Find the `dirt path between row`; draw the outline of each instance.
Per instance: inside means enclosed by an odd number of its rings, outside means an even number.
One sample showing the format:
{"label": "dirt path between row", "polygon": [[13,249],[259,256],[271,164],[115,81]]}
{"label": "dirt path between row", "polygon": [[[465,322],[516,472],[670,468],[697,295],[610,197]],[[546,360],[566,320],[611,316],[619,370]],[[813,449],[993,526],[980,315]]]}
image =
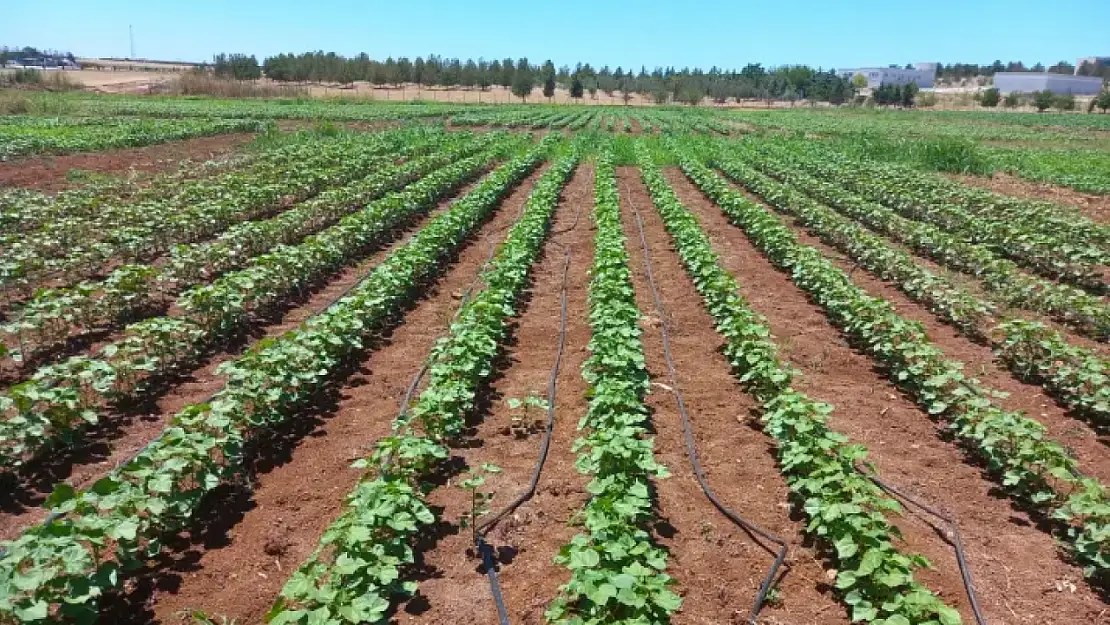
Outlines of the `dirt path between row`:
{"label": "dirt path between row", "polygon": [[184,140],[133,148],[124,148],[55,156],[41,156],[0,163],[0,188],[7,186],[28,188],[46,192],[55,192],[82,186],[83,181],[69,179],[69,173],[73,170],[111,175],[124,175],[139,172],[144,175],[166,172],[176,169],[183,160],[202,162],[229,155],[254,138],[253,133],[233,133]]}
{"label": "dirt path between row", "polygon": [[[566,569],[555,565],[551,559],[577,531],[569,522],[586,502],[586,476],[577,473],[573,448],[579,419],[586,411],[586,385],[580,374],[590,336],[587,298],[590,266],[593,258],[593,169],[583,164],[563,189],[550,237],[535,268],[528,298],[506,349],[503,373],[491,384],[487,407],[468,434],[465,444],[452,451],[457,463],[470,467],[492,462],[504,471],[490,476],[483,490],[495,495],[489,504],[491,513],[501,510],[527,488],[537,459],[547,416],[543,409],[511,410],[507,403],[510,398],[522,399],[530,395],[547,399],[547,386],[558,349],[565,250],[571,250],[571,261],[566,273],[567,313],[566,342],[556,381],[555,417],[550,448],[534,497],[491,529],[487,540],[499,558],[500,581],[511,622],[523,625],[543,623],[544,610],[568,575]],[[453,483],[432,493],[431,502],[444,510],[443,519],[453,524],[445,535],[423,554],[419,596],[408,602],[399,621],[408,623],[484,625],[498,621],[487,577],[471,548],[472,531],[458,527],[458,521],[469,509],[469,498]],[[512,429],[514,415],[541,426],[516,436]]]}
{"label": "dirt path between row", "polygon": [[989,190],[1000,194],[1022,198],[1040,200],[1062,205],[1077,210],[1098,224],[1110,224],[1110,196],[1085,193],[1066,187],[1029,181],[1007,174],[995,172],[991,177],[953,174],[943,174],[948,179],[971,186]]}
{"label": "dirt path between row", "polygon": [[[222,386],[227,378],[215,372],[223,362],[237,358],[258,340],[274,337],[294,328],[302,321],[328,307],[350,287],[367,275],[390,253],[405,241],[404,233],[414,231],[448,208],[453,200],[464,195],[478,183],[473,181],[449,199],[442,201],[424,216],[413,220],[409,226],[382,238],[384,245],[368,253],[363,260],[348,266],[305,292],[304,298],[290,298],[264,318],[257,318],[242,337],[230,343],[218,346],[213,354],[194,370],[151,390],[139,404],[109,408],[100,425],[85,434],[82,445],[51,455],[45,462],[29,464],[19,475],[19,482],[0,501],[0,538],[9,538],[27,524],[45,517],[45,511],[38,507],[58,482],[65,481],[77,487],[86,486],[129,458],[160,433],[181,408],[203,400]],[[116,334],[95,346],[90,352],[122,335]]]}
{"label": "dirt path between row", "polygon": [[260,622],[287,578],[313,550],[324,530],[341,512],[345,497],[361,474],[349,467],[352,461],[365,455],[378,440],[389,433],[401,396],[437,338],[446,329],[464,291],[473,281],[489,253],[516,219],[540,172],[533,173],[505,200],[493,218],[473,237],[423,300],[416,304],[393,333],[356,368],[357,373],[340,386],[333,403],[299,416],[300,430],[254,463],[255,482],[249,498],[224,515],[237,517],[218,532],[200,530],[187,551],[176,558],[176,565],[139,584],[141,589],[128,598],[132,604],[124,614],[129,622],[175,623],[183,610],[200,609],[241,622]]}
{"label": "dirt path between row", "polygon": [[978,379],[988,387],[1004,392],[1009,396],[996,399],[997,404],[1008,410],[1019,410],[1046,426],[1048,436],[1070,448],[1080,461],[1082,470],[1106,483],[1110,483],[1110,436],[1097,434],[1086,422],[1073,417],[1038,385],[1022,382],[1015,378],[1005,366],[997,362],[990,346],[973,342],[960,334],[952,327],[940,321],[928,309],[912,300],[892,284],[886,282],[864,269],[857,267],[853,261],[815,236],[810,235],[795,221],[788,217],[783,219],[794,226],[794,231],[801,243],[815,248],[842,270],[849,272],[854,283],[871,295],[890,302],[901,316],[922,324],[929,339],[951,359],[965,364],[964,373]]}
{"label": "dirt path between row", "polygon": [[776,465],[771,441],[751,418],[757,403],[740,389],[720,348],[724,344],[685,271],[647,191],[635,168],[618,168],[624,230],[627,237],[638,307],[642,315],[643,343],[653,387],[647,401],[654,417],[656,458],[669,468],[672,477],[656,481],[659,511],[663,521],[656,534],[670,553],[668,572],[676,579],[678,592],[684,597],[683,608],[671,619],[674,624],[746,623],[756,594],[776,554],[758,545],[747,533],[723,516],[701,492],[685,450],[683,428],[665,361],[661,324],[651,292],[634,207],[643,219],[653,273],[665,310],[673,358],[700,458],[711,486],[727,507],[788,542],[789,553],[776,593],[780,599],[764,606],[760,622],[829,624],[849,622],[844,609],[832,594],[821,562],[803,544],[802,523],[791,519],[787,486]]}
{"label": "dirt path between row", "polygon": [[[994,623],[1053,625],[1094,623],[1106,615],[1106,604],[1083,582],[1081,570],[1064,562],[1051,536],[1039,529],[1029,515],[1014,508],[996,486],[967,461],[958,446],[943,439],[932,421],[874,369],[870,358],[851,349],[817,306],[751,244],[740,229],[730,224],[720,210],[676,169],[665,173],[684,204],[695,213],[720,256],[722,264],[740,280],[740,291],[754,309],[764,315],[780,349],[780,355],[803,373],[795,386],[813,398],[835,405],[829,425],[868,447],[881,476],[957,517],[986,619]],[[896,522],[906,535],[906,550],[927,555],[937,569],[918,572],[917,577],[963,613],[965,622],[973,622],[951,548],[913,514]]]}

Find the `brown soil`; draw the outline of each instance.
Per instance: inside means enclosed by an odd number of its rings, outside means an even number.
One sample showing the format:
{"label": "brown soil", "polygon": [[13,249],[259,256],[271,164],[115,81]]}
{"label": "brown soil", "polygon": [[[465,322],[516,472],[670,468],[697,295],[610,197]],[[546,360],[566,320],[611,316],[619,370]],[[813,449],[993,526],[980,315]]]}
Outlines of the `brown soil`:
{"label": "brown soil", "polygon": [[150,611],[144,614],[134,607],[126,614],[132,622],[179,622],[182,610],[201,609],[243,622],[259,622],[290,574],[310,554],[327,525],[340,513],[345,496],[358,480],[360,472],[350,469],[350,462],[365,455],[378,439],[389,433],[398,402],[437,337],[445,330],[463,292],[472,283],[487,255],[515,219],[539,173],[524,181],[466,248],[424,300],[419,302],[387,340],[365,359],[339,392],[333,403],[300,417],[301,431],[254,463],[256,480],[248,501],[242,502],[239,517],[218,536],[193,545],[191,553],[176,559],[186,564],[161,573],[153,587]]}
{"label": "brown soil", "polygon": [[791,519],[787,486],[777,468],[771,442],[750,417],[757,404],[740,389],[720,348],[723,343],[685,272],[636,168],[619,168],[618,177],[624,205],[622,216],[630,254],[637,303],[642,315],[643,342],[653,389],[647,400],[654,416],[656,457],[670,469],[671,478],[656,481],[659,511],[663,521],[656,535],[670,553],[670,572],[685,603],[672,620],[675,624],[746,623],[755,595],[775,556],[776,545],[766,542],[766,549],[720,513],[701,492],[686,455],[681,418],[674,396],[667,390],[672,383],[665,363],[661,321],[654,305],[634,211],[641,212],[654,277],[664,304],[670,345],[681,391],[708,481],[725,505],[786,541],[790,552],[777,586],[783,601],[763,607],[761,623],[848,623],[847,615],[830,590],[824,567],[812,551],[803,546],[803,523]]}
{"label": "brown soil", "polygon": [[[573,255],[567,270],[567,317],[566,342],[556,381],[555,419],[549,453],[534,496],[490,530],[487,541],[499,556],[501,588],[512,623],[543,624],[543,612],[569,574],[551,559],[576,533],[569,520],[584,506],[586,477],[576,472],[572,444],[577,435],[577,422],[586,409],[586,385],[580,374],[590,336],[587,296],[594,228],[590,216],[593,188],[593,170],[583,165],[564,189],[550,238],[536,267],[529,299],[512,334],[503,373],[492,385],[488,408],[467,438],[468,443],[453,450],[459,462],[471,467],[492,462],[504,471],[490,476],[483,490],[494,495],[489,505],[492,512],[500,511],[526,489],[533,473],[547,414],[534,408],[525,414],[508,409],[507,400],[533,394],[546,399],[548,382],[557,352],[565,250]],[[419,596],[408,602],[400,621],[425,623],[484,624],[496,622],[497,616],[487,580],[471,547],[472,533],[456,524],[468,509],[469,499],[461,489],[450,485],[431,494],[431,502],[444,510],[442,518],[453,525],[443,538],[423,554]],[[526,416],[526,423],[539,421],[540,427],[519,436],[512,432],[513,416]]]}
{"label": "brown soil", "polygon": [[643,134],[643,129],[640,123],[637,119],[633,118],[629,118],[631,125],[631,134]]}
{"label": "brown soil", "polygon": [[[179,380],[160,397],[154,392],[148,395],[146,403],[122,409],[112,409],[102,421],[103,426],[88,432],[82,445],[51,457],[49,461],[28,466],[12,491],[17,496],[0,498],[0,538],[10,538],[22,527],[45,517],[46,511],[37,507],[51,491],[55,483],[65,481],[77,487],[84,487],[130,457],[161,432],[172,417],[183,407],[202,400],[223,386],[226,377],[215,373],[220,364],[237,357],[259,339],[277,336],[293,328],[309,317],[325,309],[349,288],[371,272],[383,258],[405,242],[400,231],[392,237],[392,241],[357,264],[344,269],[299,301],[291,300],[283,313],[257,320],[244,340],[221,346],[205,363]],[[407,231],[415,231],[449,206],[452,198],[440,202],[426,217],[417,220]],[[117,334],[93,346],[91,353],[123,334]],[[478,183],[465,186],[455,197],[461,197]],[[181,312],[171,308],[170,317]]]}
{"label": "brown soil", "polygon": [[1042,200],[1077,209],[1083,214],[1097,223],[1105,224],[1110,223],[1110,196],[1085,193],[1066,187],[1028,181],[1008,174],[997,173],[988,178],[968,175],[945,174],[948,178],[969,185],[987,189],[999,193],[1012,196]]}
{"label": "brown soil", "polygon": [[[1019,410],[1046,426],[1048,436],[1065,445],[1075,453],[1080,462],[1082,471],[1110,484],[1110,436],[1100,436],[1083,422],[1068,415],[1068,410],[1058,405],[1039,385],[1024,383],[1016,379],[1003,364],[996,362],[990,346],[976,343],[962,336],[952,327],[939,321],[928,309],[910,299],[894,285],[883,281],[866,270],[859,269],[851,273],[853,282],[862,288],[870,295],[882,298],[893,304],[900,315],[922,324],[930,340],[943,351],[949,359],[964,363],[964,371],[990,388],[1005,392],[1009,397],[997,399],[998,404],[1007,410]],[[846,272],[852,271],[855,263],[814,236],[808,235],[795,221],[795,231],[800,242],[815,248]]]}
{"label": "brown soil", "polygon": [[[683,202],[698,216],[726,268],[740,280],[742,294],[754,309],[765,315],[783,357],[803,372],[796,386],[814,398],[836,405],[829,425],[870,448],[871,459],[886,479],[948,512],[959,521],[980,601],[989,622],[1017,624],[1076,624],[1097,622],[1106,615],[1106,605],[1083,581],[1081,570],[1064,562],[1051,536],[1037,527],[1037,521],[1015,507],[952,442],[946,441],[929,418],[874,369],[872,360],[848,347],[840,333],[827,321],[821,309],[808,301],[805,294],[758,252],[740,230],[729,223],[722,212],[675,169],[666,173]],[[952,551],[914,514],[897,522],[906,537],[908,551],[922,553],[932,560],[937,569],[919,572],[916,577],[962,611],[966,622],[972,622]]]}
{"label": "brown soil", "polygon": [[0,188],[7,186],[23,187],[48,192],[55,192],[81,186],[82,182],[71,182],[66,178],[70,171],[75,170],[122,175],[138,172],[145,174],[165,172],[177,168],[183,159],[201,162],[228,155],[252,139],[255,135],[248,133],[237,133],[191,139],[136,148],[126,148],[57,156],[43,156],[8,162],[0,162]]}

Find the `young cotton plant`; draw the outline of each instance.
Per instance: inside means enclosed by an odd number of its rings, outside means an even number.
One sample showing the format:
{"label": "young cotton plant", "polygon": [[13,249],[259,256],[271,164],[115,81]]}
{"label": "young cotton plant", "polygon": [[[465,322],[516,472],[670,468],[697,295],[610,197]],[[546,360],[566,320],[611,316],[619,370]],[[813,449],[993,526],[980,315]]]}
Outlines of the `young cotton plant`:
{"label": "young cotton plant", "polygon": [[1110,554],[1110,504],[1105,487],[1096,479],[1080,475],[1077,461],[1063,445],[1047,437],[1043,425],[1019,412],[1004,411],[991,400],[995,393],[962,373],[962,364],[947,359],[943,351],[930,342],[921,325],[899,316],[888,301],[871,296],[853,283],[849,276],[813,248],[799,243],[795,234],[775,216],[731,188],[727,182],[695,160],[684,156],[680,163],[689,178],[700,187],[774,264],[789,273],[792,281],[809,294],[825,311],[827,317],[886,370],[892,381],[914,399],[932,418],[945,421],[948,429],[1018,501],[1030,503],[1063,523],[1071,553],[1092,577],[1105,577]]}
{"label": "young cotton plant", "polygon": [[738,292],[739,284],[723,267],[696,218],[682,205],[642,144],[638,146],[638,160],[643,178],[685,268],[726,343],[723,350],[742,386],[762,404],[764,429],[777,443],[781,470],[807,520],[806,532],[823,543],[837,567],[836,587],[843,601],[850,607],[853,620],[883,625],[911,623],[959,625],[960,614],[912,577],[915,570],[929,563],[919,556],[903,554],[895,544],[902,536],[886,517],[900,511],[900,506],[855,469],[855,463],[866,461],[866,451],[826,425],[832,407],[816,402],[790,387],[798,373],[778,359],[777,348],[763,319],[753,312]]}
{"label": "young cotton plant", "polygon": [[[437,342],[430,357],[427,386],[413,406],[394,422],[394,434],[380,441],[372,456],[355,464],[369,471],[348,499],[342,516],[329,528],[314,555],[290,578],[266,619],[272,625],[295,623],[307,625],[381,621],[394,594],[415,591],[415,583],[401,581],[401,567],[414,561],[410,545],[418,533],[438,520],[423,500],[429,474],[448,456],[448,443],[461,432],[467,415],[474,410],[478,391],[488,378],[532,266],[547,235],[561,189],[577,165],[577,154],[560,157],[538,182],[527,203],[521,220],[511,229],[482,278],[486,288],[476,293],[462,308],[449,333]],[[517,182],[538,165],[559,140],[551,134],[531,156],[510,168],[512,179]],[[504,188],[493,194],[492,187],[481,203],[459,217],[474,220],[489,214],[505,194]],[[486,501],[479,474],[470,475],[463,486],[472,492],[475,518]],[[393,510],[402,510],[399,520],[392,517]]]}
{"label": "young cotton plant", "polygon": [[654,543],[647,528],[654,517],[649,480],[669,476],[666,467],[654,460],[653,440],[648,434],[648,411],[642,400],[650,385],[640,338],[639,318],[620,218],[619,198],[611,154],[603,152],[597,164],[595,218],[597,229],[594,261],[589,291],[591,338],[583,375],[589,386],[589,408],[578,425],[583,434],[574,444],[578,471],[593,476],[586,488],[591,496],[580,516],[585,531],[561,548],[555,562],[570,568],[571,576],[545,614],[547,621],[561,624],[664,623],[679,609],[683,600],[670,590],[673,580],[665,572],[668,554]]}

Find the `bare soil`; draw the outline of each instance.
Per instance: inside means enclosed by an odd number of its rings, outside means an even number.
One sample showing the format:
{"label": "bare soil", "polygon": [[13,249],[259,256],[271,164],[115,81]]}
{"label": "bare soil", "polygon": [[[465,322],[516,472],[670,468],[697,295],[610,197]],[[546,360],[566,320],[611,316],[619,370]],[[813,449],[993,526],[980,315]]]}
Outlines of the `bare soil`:
{"label": "bare soil", "polygon": [[[684,204],[696,214],[727,269],[741,282],[741,293],[755,310],[764,314],[780,348],[780,354],[803,373],[795,386],[812,397],[835,405],[829,425],[870,449],[870,458],[885,479],[953,515],[959,522],[980,602],[990,622],[1014,624],[1074,624],[1099,622],[1107,615],[1105,603],[1084,583],[1081,570],[1064,561],[1052,537],[1038,526],[1039,520],[1013,506],[990,479],[920,410],[874,369],[873,361],[849,347],[840,333],[789,279],[758,252],[739,229],[731,225],[721,211],[676,170],[666,172]],[[906,536],[905,550],[925,554],[937,568],[919,572],[917,577],[963,613],[965,622],[973,622],[951,549],[931,527],[912,514],[897,523]]]}
{"label": "bare soil", "polygon": [[215,535],[199,527],[193,531],[205,540],[190,540],[187,553],[175,558],[182,566],[172,566],[143,581],[120,614],[132,622],[177,623],[183,610],[199,609],[243,622],[259,622],[286,580],[315,547],[326,526],[340,514],[344,499],[361,475],[348,465],[369,452],[377,440],[389,433],[399,401],[438,336],[445,331],[463,293],[473,281],[490,251],[514,222],[539,172],[525,180],[459,255],[453,265],[391,335],[360,363],[332,400],[299,417],[297,430],[256,459],[253,469],[255,478],[251,495],[223,514],[234,519]]}
{"label": "bare soil", "polygon": [[1085,193],[1065,187],[1028,181],[1005,173],[996,173],[991,177],[982,177],[967,175],[945,174],[948,178],[969,185],[987,189],[1001,194],[1025,198],[1043,200],[1079,210],[1083,215],[1100,224],[1110,224],[1110,196]]}
{"label": "bare soil", "polygon": [[[775,582],[783,602],[766,604],[760,614],[761,623],[848,623],[847,613],[831,592],[824,565],[814,551],[804,546],[803,523],[792,517],[787,486],[777,468],[771,439],[762,432],[753,416],[758,404],[741,390],[720,350],[724,343],[685,272],[636,168],[619,168],[618,179],[623,202],[622,219],[630,253],[636,299],[642,316],[643,342],[653,389],[647,400],[653,416],[656,457],[670,469],[671,477],[656,482],[659,513],[663,522],[655,529],[659,540],[670,552],[669,572],[675,579],[684,605],[671,621],[677,624],[746,623],[759,588],[776,555],[777,546],[749,534],[718,511],[698,487],[685,447],[682,423],[665,360],[662,330],[665,321],[678,379],[700,457],[710,485],[727,507],[786,541],[789,550],[786,565]],[[653,273],[665,310],[666,319],[660,319],[653,300],[635,212],[641,214]]]}
{"label": "bare soil", "polygon": [[82,182],[68,180],[70,172],[76,170],[123,176],[139,174],[144,175],[165,172],[176,169],[183,160],[202,162],[228,155],[255,137],[249,133],[233,133],[133,148],[126,148],[56,156],[41,156],[0,163],[0,188],[7,186],[21,187],[47,192],[56,192],[80,186]]}
{"label": "bare soil", "polygon": [[[303,298],[290,300],[267,316],[256,319],[245,334],[224,345],[217,346],[211,356],[195,370],[155,388],[134,405],[111,407],[99,426],[87,433],[81,445],[52,455],[44,461],[30,464],[17,476],[18,486],[0,497],[0,539],[10,538],[24,526],[45,517],[46,511],[37,507],[53,489],[54,484],[63,480],[77,487],[86,486],[120,463],[125,462],[162,431],[177,412],[186,406],[203,400],[221,387],[227,379],[215,371],[224,362],[236,358],[258,340],[274,337],[294,328],[307,318],[325,309],[374,269],[380,261],[404,242],[403,232],[416,230],[447,208],[454,198],[442,201],[424,217],[416,220],[406,228],[385,239],[388,243],[362,261],[345,269],[308,291]],[[121,335],[117,333],[93,346],[90,353]],[[454,196],[461,197],[478,183],[470,183]],[[169,310],[170,315],[180,314],[179,310]]]}
{"label": "bare soil", "polygon": [[[487,405],[463,443],[452,452],[454,464],[473,468],[489,462],[501,468],[503,473],[490,475],[484,490],[495,495],[489,504],[491,513],[501,510],[527,489],[538,457],[547,415],[544,410],[515,411],[508,408],[507,400],[532,395],[547,399],[548,383],[557,353],[565,252],[572,253],[566,276],[567,306],[566,342],[556,379],[555,414],[550,449],[534,496],[489,530],[487,541],[496,554],[504,600],[513,623],[543,624],[543,612],[568,576],[566,569],[555,565],[551,559],[578,530],[570,522],[586,501],[586,476],[577,473],[572,445],[577,435],[577,422],[586,410],[586,385],[580,374],[589,339],[587,292],[593,253],[592,193],[594,171],[584,164],[564,188],[550,238],[535,268],[527,302],[514,328],[501,370],[486,396]],[[443,519],[451,524],[442,538],[421,554],[420,593],[406,604],[398,621],[417,623],[483,624],[496,622],[497,615],[485,571],[472,547],[472,530],[460,528],[458,522],[469,509],[469,497],[451,482],[431,494],[431,503],[444,509]],[[523,418],[522,427],[538,422],[540,426],[514,432],[514,416]]]}

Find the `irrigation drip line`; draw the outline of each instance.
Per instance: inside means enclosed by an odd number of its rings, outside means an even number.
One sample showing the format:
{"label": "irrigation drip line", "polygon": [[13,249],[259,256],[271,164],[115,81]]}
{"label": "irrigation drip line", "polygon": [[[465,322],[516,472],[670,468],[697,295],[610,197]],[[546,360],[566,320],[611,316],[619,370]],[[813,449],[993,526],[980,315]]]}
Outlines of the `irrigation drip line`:
{"label": "irrigation drip line", "polygon": [[560,325],[557,350],[547,387],[548,394],[547,419],[538,457],[527,489],[509,504],[478,526],[475,531],[477,549],[480,554],[489,579],[491,592],[497,608],[500,625],[510,625],[491,548],[485,540],[486,533],[498,522],[534,496],[548,454],[555,421],[555,402],[557,387],[557,379],[565,347],[567,324],[567,278],[571,255],[570,250],[565,250],[562,274]]}
{"label": "irrigation drip line", "polygon": [[[542,471],[549,453],[555,418],[557,379],[565,349],[568,313],[567,278],[572,255],[570,249],[551,239],[550,243],[563,249],[564,255],[560,294],[560,325],[556,355],[548,381],[547,420],[541,446],[528,488],[507,506],[476,527],[475,532],[477,550],[481,557],[489,579],[490,587],[498,614],[499,625],[510,625],[507,609],[505,604],[493,555],[493,550],[485,540],[486,533],[502,519],[534,496]],[[555,230],[548,236],[552,237],[577,229],[580,217],[580,205],[576,205],[574,219],[570,226]]]}
{"label": "irrigation drip line", "polygon": [[943,534],[944,540],[950,544],[954,549],[961,576],[971,607],[974,616],[978,625],[987,625],[987,621],[983,615],[976,595],[969,565],[967,563],[961,536],[955,519],[949,515],[931,506],[884,481],[857,461],[854,466],[856,471],[876,484],[880,489],[905,502],[948,524],[948,532]]}
{"label": "irrigation drip line", "polygon": [[670,391],[675,397],[683,427],[686,453],[690,461],[692,469],[703,493],[720,512],[750,535],[755,535],[778,545],[778,550],[771,549],[758,539],[754,542],[775,555],[775,559],[764,577],[748,618],[749,625],[756,625],[758,615],[774,580],[786,557],[788,549],[784,540],[742,517],[724,505],[710,487],[699,459],[689,417],[678,382],[676,369],[671,352],[668,324],[664,306],[654,277],[649,250],[640,213],[632,201],[630,188],[625,183],[626,197],[635,217],[644,258],[646,272],[656,311],[659,317],[665,360],[671,385]]}

